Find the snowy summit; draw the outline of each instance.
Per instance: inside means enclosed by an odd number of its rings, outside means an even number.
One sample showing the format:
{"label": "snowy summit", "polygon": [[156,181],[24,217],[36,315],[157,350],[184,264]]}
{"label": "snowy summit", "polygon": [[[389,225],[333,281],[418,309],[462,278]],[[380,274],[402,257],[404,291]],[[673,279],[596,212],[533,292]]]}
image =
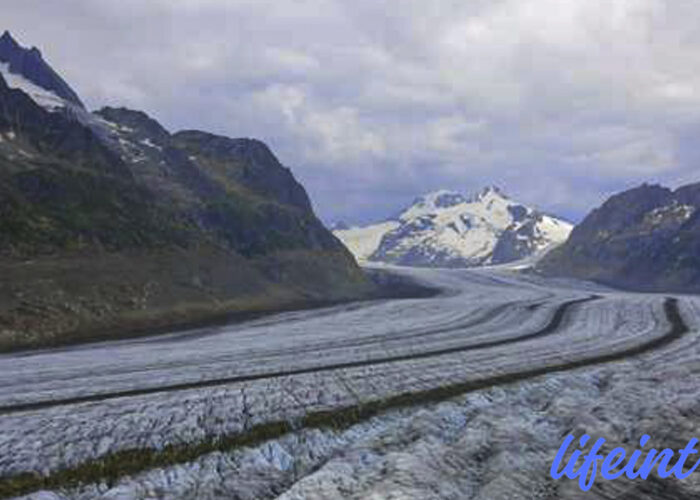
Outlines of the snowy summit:
{"label": "snowy summit", "polygon": [[336,230],[334,233],[360,261],[371,261],[423,267],[470,267],[511,262],[538,254],[566,241],[572,228],[570,223],[514,201],[496,187],[489,186],[470,198],[456,192],[441,189],[418,198],[396,218],[367,226]]}
{"label": "snowy summit", "polygon": [[40,51],[35,47],[28,49],[20,45],[12,36],[9,31],[5,31],[0,38],[0,74],[5,80],[9,87],[20,89],[30,96],[36,103],[49,110],[66,107],[84,110],[84,107],[78,96],[62,78],[45,62]]}

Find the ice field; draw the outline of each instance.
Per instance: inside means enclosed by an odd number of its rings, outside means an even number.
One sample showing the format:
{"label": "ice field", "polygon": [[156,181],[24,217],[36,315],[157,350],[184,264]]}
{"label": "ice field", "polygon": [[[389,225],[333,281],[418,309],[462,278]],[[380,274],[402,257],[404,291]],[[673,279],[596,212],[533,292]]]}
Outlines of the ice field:
{"label": "ice field", "polygon": [[[657,448],[678,447],[697,432],[700,409],[700,297],[625,293],[578,282],[548,280],[506,269],[462,270],[394,269],[444,291],[438,297],[353,303],[329,308],[280,314],[244,323],[138,339],[0,356],[0,493],[16,477],[27,477],[28,498],[278,498],[290,499],[353,498],[482,498],[695,498],[700,492],[700,479],[597,482],[592,491],[584,495],[573,481],[549,479],[549,466],[564,436],[571,432],[603,436],[612,444],[634,442],[646,431]],[[80,467],[131,450],[150,450],[157,465],[94,481]],[[274,422],[284,422],[287,430],[243,446],[228,446],[226,439],[251,434]],[[202,449],[204,453],[173,463],[161,461],[170,444],[181,450]],[[70,481],[64,471],[77,471]]]}

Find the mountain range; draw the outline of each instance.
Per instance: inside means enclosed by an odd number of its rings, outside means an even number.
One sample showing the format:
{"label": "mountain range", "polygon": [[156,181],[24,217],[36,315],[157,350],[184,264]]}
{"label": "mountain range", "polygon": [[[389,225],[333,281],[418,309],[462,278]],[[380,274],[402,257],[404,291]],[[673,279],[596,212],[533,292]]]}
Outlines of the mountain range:
{"label": "mountain range", "polygon": [[253,139],[234,139],[192,129],[171,133],[144,112],[122,108],[104,108],[91,114],[76,93],[44,60],[39,50],[23,48],[7,31],[0,38],[0,276],[0,349],[45,345],[122,335],[129,332],[194,323],[233,313],[277,309],[367,297],[377,292],[345,247],[317,220],[306,192],[263,142]]}
{"label": "mountain range", "polygon": [[363,227],[337,226],[332,234],[317,218],[305,189],[262,141],[248,138],[231,138],[196,130],[171,132],[143,111],[110,106],[91,113],[71,86],[45,61],[39,49],[22,47],[7,31],[0,38],[0,276],[0,350],[103,339],[225,319],[235,315],[373,297],[383,293],[354,260],[424,267],[470,267],[501,264],[537,256],[536,270],[546,275],[587,279],[632,290],[700,292],[700,183],[676,189],[645,185],[611,197],[574,228],[571,223],[511,199],[496,187],[487,187],[471,197],[443,189],[420,197],[394,217]]}
{"label": "mountain range", "polygon": [[675,190],[656,185],[643,185],[612,196],[600,206],[587,215],[583,221],[575,227],[566,243],[550,252],[537,266],[538,271],[551,276],[563,276],[591,280],[620,288],[639,291],[700,293],[700,183],[683,186]]}
{"label": "mountain range", "polygon": [[511,199],[498,188],[491,186],[470,197],[466,197],[457,192],[442,190],[430,193],[418,198],[397,216],[381,222],[362,227],[335,226],[334,233],[353,253],[358,260],[424,267],[471,267],[507,263],[542,253],[565,241],[572,228],[572,224],[562,219],[541,212]]}

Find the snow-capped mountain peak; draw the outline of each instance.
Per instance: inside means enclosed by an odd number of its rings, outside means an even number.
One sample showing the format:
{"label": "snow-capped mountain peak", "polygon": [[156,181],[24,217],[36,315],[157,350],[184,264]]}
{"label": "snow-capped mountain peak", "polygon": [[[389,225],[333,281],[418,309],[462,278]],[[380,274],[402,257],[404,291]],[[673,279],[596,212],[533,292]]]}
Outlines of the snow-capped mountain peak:
{"label": "snow-capped mountain peak", "polygon": [[19,46],[12,36],[8,30],[5,30],[0,38],[0,48],[6,46],[10,49],[15,49],[19,47]]}
{"label": "snow-capped mountain peak", "polygon": [[0,72],[10,88],[17,88],[25,92],[38,104],[51,111],[61,108],[73,108],[81,111],[85,109],[79,97],[63,79],[45,62],[39,49],[33,47],[28,49],[21,46],[12,36],[7,29],[0,38]]}
{"label": "snow-capped mountain peak", "polygon": [[566,240],[572,228],[571,224],[555,217],[551,217],[511,199],[495,186],[488,186],[469,198],[455,191],[439,190],[419,197],[395,219],[365,227],[340,230],[334,232],[359,259],[417,266],[434,266],[467,267],[508,262],[531,256]]}
{"label": "snow-capped mountain peak", "polygon": [[419,206],[422,208],[434,209],[439,208],[444,208],[458,204],[465,201],[464,197],[460,193],[447,190],[438,190],[416,198],[412,206]]}
{"label": "snow-capped mountain peak", "polygon": [[475,201],[491,200],[495,199],[510,200],[510,198],[498,187],[494,185],[490,185],[483,188],[473,199]]}

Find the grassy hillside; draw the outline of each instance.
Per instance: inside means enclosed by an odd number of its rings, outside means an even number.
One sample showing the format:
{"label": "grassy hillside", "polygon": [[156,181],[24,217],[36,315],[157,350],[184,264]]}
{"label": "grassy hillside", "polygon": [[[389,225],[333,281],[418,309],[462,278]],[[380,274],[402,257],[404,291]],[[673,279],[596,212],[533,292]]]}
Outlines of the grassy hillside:
{"label": "grassy hillside", "polygon": [[108,107],[82,125],[63,112],[46,112],[20,91],[7,88],[0,75],[0,275],[0,350],[7,350],[123,336],[175,326],[221,320],[245,313],[283,309],[367,297],[377,292],[345,249],[315,216],[304,189],[263,143],[247,139],[231,139],[195,131],[172,135],[145,113]]}

